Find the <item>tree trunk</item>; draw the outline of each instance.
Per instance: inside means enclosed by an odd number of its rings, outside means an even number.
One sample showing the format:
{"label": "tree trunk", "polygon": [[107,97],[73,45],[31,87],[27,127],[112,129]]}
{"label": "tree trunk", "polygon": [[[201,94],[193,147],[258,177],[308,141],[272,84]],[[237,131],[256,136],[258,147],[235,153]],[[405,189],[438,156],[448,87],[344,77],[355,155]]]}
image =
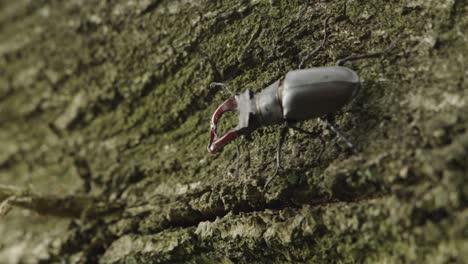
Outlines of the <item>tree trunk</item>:
{"label": "tree trunk", "polygon": [[[0,216],[0,262],[5,263],[298,263],[363,263],[462,263],[468,260],[468,84],[468,7],[464,0],[416,1],[345,1],[175,1],[171,0],[97,1],[16,0],[0,2]],[[264,184],[274,171],[279,126],[257,129],[249,139],[239,139],[215,156],[206,152],[210,119],[215,107],[232,95],[219,87],[210,87],[210,82],[224,82],[235,94],[251,88],[256,93],[297,67],[306,55],[320,45],[324,34],[323,23],[328,16],[328,38],[322,50],[306,62],[306,67],[333,65],[338,58],[382,50],[396,42],[396,47],[383,57],[346,63],[361,77],[362,85],[359,95],[334,118],[336,125],[358,147],[355,154],[319,120],[308,120],[297,125],[322,135],[316,139],[290,130],[283,146],[282,171],[265,190]],[[219,125],[226,130],[237,122],[230,116]],[[240,147],[240,167],[236,174],[236,145]],[[327,143],[322,149],[321,138]]]}

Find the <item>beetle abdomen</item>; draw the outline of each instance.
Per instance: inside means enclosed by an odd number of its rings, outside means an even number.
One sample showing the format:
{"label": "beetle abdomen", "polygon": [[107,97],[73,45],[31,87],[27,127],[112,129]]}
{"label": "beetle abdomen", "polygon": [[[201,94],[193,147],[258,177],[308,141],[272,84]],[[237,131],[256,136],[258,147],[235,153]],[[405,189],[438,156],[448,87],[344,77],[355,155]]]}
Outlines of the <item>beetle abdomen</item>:
{"label": "beetle abdomen", "polygon": [[291,121],[299,121],[319,117],[337,111],[351,100],[359,90],[360,83],[358,75],[353,71],[345,67],[337,66],[331,67],[322,67],[299,70],[294,70],[287,73],[279,93],[283,110],[283,119]]}

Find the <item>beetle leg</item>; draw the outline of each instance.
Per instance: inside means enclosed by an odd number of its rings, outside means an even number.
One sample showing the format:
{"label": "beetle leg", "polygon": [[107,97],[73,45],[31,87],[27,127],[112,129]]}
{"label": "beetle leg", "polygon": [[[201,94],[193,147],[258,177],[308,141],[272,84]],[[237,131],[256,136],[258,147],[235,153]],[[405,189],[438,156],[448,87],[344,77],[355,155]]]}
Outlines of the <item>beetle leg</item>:
{"label": "beetle leg", "polygon": [[278,143],[277,151],[276,156],[276,168],[274,174],[268,179],[267,180],[264,186],[264,189],[268,188],[267,187],[274,178],[280,173],[281,169],[281,148],[283,144],[288,130],[288,126],[284,125],[286,126],[281,127]]}
{"label": "beetle leg", "polygon": [[349,149],[351,149],[353,153],[355,153],[357,152],[356,147],[352,144],[350,140],[348,140],[346,136],[337,129],[330,121],[322,119],[325,123],[328,129],[329,129],[337,135],[337,137],[341,139],[345,142]]}
{"label": "beetle leg", "polygon": [[235,144],[236,148],[236,153],[230,158],[229,163],[232,163],[232,161],[236,160],[236,164],[235,168],[231,168],[230,167],[229,172],[232,173],[237,179],[239,175],[240,159],[240,148],[238,143]]}
{"label": "beetle leg", "polygon": [[299,132],[310,136],[314,138],[319,138],[319,139],[321,143],[321,148],[319,153],[316,158],[317,162],[320,161],[321,157],[325,150],[325,141],[321,135],[320,133],[308,131],[296,126],[288,124],[290,125],[287,126],[292,129]]}
{"label": "beetle leg", "polygon": [[[251,166],[251,157],[250,148],[248,147],[243,149],[246,150],[246,157],[247,167],[250,168]],[[251,142],[252,140],[251,136],[250,134],[246,134],[245,136],[244,134],[244,138],[247,142]]]}
{"label": "beetle leg", "polygon": [[373,53],[364,54],[356,55],[351,55],[344,58],[338,59],[336,62],[336,66],[342,66],[345,62],[359,60],[363,59],[374,58],[386,55],[388,53],[394,48],[396,44],[402,37],[402,35],[400,35],[396,40],[391,43],[388,47],[383,50]]}
{"label": "beetle leg", "polygon": [[239,176],[240,159],[240,149],[239,144],[240,143],[236,142],[236,165],[235,172],[234,174],[237,179]]}
{"label": "beetle leg", "polygon": [[322,49],[328,37],[327,32],[327,26],[329,18],[328,16],[324,21],[324,36],[320,45],[311,52],[304,57],[303,58],[300,63],[298,67],[298,69],[301,69],[305,62],[311,58],[321,49]]}
{"label": "beetle leg", "polygon": [[324,153],[326,145],[325,141],[322,136],[320,136],[318,137],[321,143],[322,148],[321,149],[318,155],[317,156],[316,160],[318,164],[320,161],[323,153]]}

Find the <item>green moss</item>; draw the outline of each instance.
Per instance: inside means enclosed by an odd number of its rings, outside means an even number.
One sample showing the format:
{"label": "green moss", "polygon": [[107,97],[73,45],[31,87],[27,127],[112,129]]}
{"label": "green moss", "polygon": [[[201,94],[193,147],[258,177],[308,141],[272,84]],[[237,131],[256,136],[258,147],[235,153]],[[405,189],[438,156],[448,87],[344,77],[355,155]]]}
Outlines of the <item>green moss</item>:
{"label": "green moss", "polygon": [[[373,1],[310,2],[308,7],[301,1],[234,1],[189,3],[168,1],[144,1],[140,3],[56,3],[40,1],[1,4],[0,49],[0,145],[5,154],[0,154],[0,178],[3,184],[29,185],[38,192],[84,194],[90,183],[89,193],[128,204],[121,218],[85,219],[82,226],[70,227],[70,237],[63,230],[53,236],[61,241],[41,250],[52,260],[62,257],[72,260],[132,263],[152,262],[227,263],[272,261],[277,262],[422,262],[429,260],[439,263],[466,259],[466,208],[468,193],[465,182],[467,149],[466,28],[468,24],[466,4],[462,1]],[[290,132],[283,149],[283,172],[264,193],[263,183],[273,172],[278,127],[262,128],[253,133],[251,141],[238,140],[242,149],[239,179],[228,171],[235,166],[231,158],[236,152],[232,143],[218,156],[209,156],[206,151],[210,118],[214,108],[229,96],[224,91],[209,88],[210,81],[225,82],[236,94],[248,88],[257,92],[296,67],[303,55],[318,46],[322,38],[324,17],[331,17],[326,47],[307,66],[333,65],[336,59],[352,54],[381,50],[402,35],[394,50],[386,58],[349,63],[349,67],[357,71],[363,82],[361,92],[352,104],[336,115],[336,123],[359,148],[358,154],[350,154],[331,132],[324,130],[321,134],[328,144],[319,160],[320,140]],[[4,228],[6,240],[0,247],[0,256],[11,256],[8,249],[23,242],[15,228]],[[315,120],[300,124],[306,129],[321,131],[324,126]],[[38,226],[23,226],[25,233],[37,234]],[[31,250],[24,250],[24,258],[39,259]],[[235,119],[222,124],[227,128],[236,124]],[[4,227],[22,216],[14,215]],[[129,251],[117,250],[124,244]]]}

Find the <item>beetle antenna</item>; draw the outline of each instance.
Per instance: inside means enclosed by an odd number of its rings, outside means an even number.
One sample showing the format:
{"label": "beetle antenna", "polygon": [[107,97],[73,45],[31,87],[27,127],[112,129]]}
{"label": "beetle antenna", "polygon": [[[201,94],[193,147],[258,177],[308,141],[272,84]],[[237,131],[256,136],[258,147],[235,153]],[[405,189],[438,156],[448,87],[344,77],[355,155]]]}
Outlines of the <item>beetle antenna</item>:
{"label": "beetle antenna", "polygon": [[228,86],[223,83],[217,82],[213,82],[210,84],[210,88],[221,87],[227,91],[231,96],[235,96],[235,94],[230,90]]}
{"label": "beetle antenna", "polygon": [[285,140],[286,135],[288,130],[288,126],[284,125],[286,126],[281,127],[278,143],[277,151],[276,156],[276,168],[274,174],[268,179],[267,180],[264,186],[264,189],[266,189],[273,179],[280,173],[281,169],[281,148]]}
{"label": "beetle antenna", "polygon": [[304,57],[303,58],[300,63],[298,67],[300,69],[301,69],[305,62],[311,58],[319,51],[322,49],[328,37],[327,31],[327,27],[328,21],[330,17],[326,17],[324,21],[324,36],[320,45],[311,52]]}
{"label": "beetle antenna", "polygon": [[349,61],[354,61],[358,60],[371,58],[375,58],[386,55],[387,54],[392,50],[393,50],[396,44],[402,37],[402,35],[401,35],[386,48],[384,50],[373,53],[356,55],[351,55],[341,59],[336,60],[336,66],[343,66],[343,64]]}

